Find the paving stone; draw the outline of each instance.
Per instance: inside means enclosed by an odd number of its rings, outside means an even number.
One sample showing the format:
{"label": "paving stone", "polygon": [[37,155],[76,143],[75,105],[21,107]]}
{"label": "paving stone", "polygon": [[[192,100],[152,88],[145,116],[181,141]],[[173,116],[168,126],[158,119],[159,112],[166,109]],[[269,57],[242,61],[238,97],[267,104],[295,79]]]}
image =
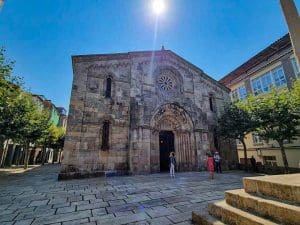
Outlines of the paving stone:
{"label": "paving stone", "polygon": [[151,218],[146,214],[144,213],[136,213],[138,214],[134,214],[127,216],[118,217],[105,219],[95,221],[98,223],[96,224],[111,224],[118,225],[131,223],[146,220]]}
{"label": "paving stone", "polygon": [[13,225],[30,225],[34,219],[25,219],[27,220],[23,220],[15,221],[17,222]]}
{"label": "paving stone", "polygon": [[96,199],[95,195],[84,195],[83,198],[83,200],[87,200]]}
{"label": "paving stone", "polygon": [[[61,208],[70,206],[70,203],[68,202],[64,202],[66,203],[60,203],[52,205],[52,208]],[[74,206],[76,205],[74,204],[73,204]]]}
{"label": "paving stone", "polygon": [[13,221],[11,222],[1,222],[1,225],[12,225],[16,222]]}
{"label": "paving stone", "polygon": [[143,209],[143,207],[136,203],[132,204],[125,204],[117,206],[111,207],[106,207],[106,208],[108,212],[109,213],[113,213],[120,212],[129,211],[136,210],[142,207]]}
{"label": "paving stone", "polygon": [[166,217],[172,221],[172,222],[177,223],[187,221],[187,220],[191,220],[192,218],[192,212],[189,211],[189,212],[174,214],[175,215],[171,215]]}
{"label": "paving stone", "polygon": [[159,218],[154,218],[150,220],[148,220],[148,223],[152,225],[167,225],[174,224],[166,217],[157,217]]}
{"label": "paving stone", "polygon": [[89,221],[99,221],[105,219],[110,219],[115,218],[114,214],[107,214],[105,215],[99,215],[88,218],[91,220]]}
{"label": "paving stone", "polygon": [[36,201],[32,201],[29,206],[39,206],[48,205],[46,204],[50,201],[48,200],[40,200]]}
{"label": "paving stone", "polygon": [[65,213],[71,212],[75,212],[76,208],[75,206],[69,206],[71,207],[67,207],[59,208],[57,209],[56,214]]}
{"label": "paving stone", "polygon": [[146,213],[151,216],[151,218],[159,217],[164,216],[166,216],[178,213],[180,212],[177,209],[173,208],[162,208],[160,209],[146,209]]}
{"label": "paving stone", "polygon": [[71,206],[76,205],[85,205],[90,204],[90,201],[88,200],[84,201],[81,201],[71,202]]}
{"label": "paving stone", "polygon": [[104,207],[108,206],[108,203],[106,202],[98,202],[96,203],[91,204],[79,205],[77,207],[77,211],[89,209],[95,209]]}
{"label": "paving stone", "polygon": [[112,206],[122,205],[126,203],[124,200],[114,200],[112,201],[108,201],[109,205]]}
{"label": "paving stone", "polygon": [[5,216],[1,216],[0,219],[0,224],[3,222],[7,222],[12,221],[15,217],[16,219],[17,214],[15,213],[11,213],[13,214],[6,214]]}
{"label": "paving stone", "polygon": [[90,210],[84,210],[86,211],[74,212],[62,214],[57,214],[52,216],[42,217],[37,218],[32,224],[33,225],[47,224],[52,223],[63,222],[67,221],[80,219],[87,218],[92,216]]}
{"label": "paving stone", "polygon": [[88,218],[84,218],[84,219],[75,220],[64,222],[63,221],[62,225],[79,225],[80,224],[89,222],[89,219]]}
{"label": "paving stone", "polygon": [[134,214],[133,211],[126,211],[122,212],[117,212],[113,214],[117,217],[119,217],[128,216]]}
{"label": "paving stone", "polygon": [[106,215],[107,213],[106,209],[104,208],[100,208],[96,209],[92,209],[92,214],[93,216]]}
{"label": "paving stone", "polygon": [[189,213],[193,210],[201,209],[216,198],[223,198],[225,190],[242,188],[242,177],[250,175],[243,172],[230,172],[222,175],[217,174],[213,182],[209,181],[207,173],[195,172],[178,173],[176,179],[169,179],[168,174],[153,174],[145,176],[112,177],[108,178],[103,177],[79,180],[57,181],[59,166],[51,164],[39,167],[22,174],[3,175],[0,168],[0,225],[12,225],[17,222],[31,221],[33,225],[47,224],[60,225],[82,223],[97,225],[122,224],[140,225],[149,224],[179,224],[184,225],[191,224]]}
{"label": "paving stone", "polygon": [[140,202],[140,206],[141,205],[146,208],[147,208],[158,206],[165,205],[169,204],[165,201],[161,199],[153,199],[155,200],[151,200]]}

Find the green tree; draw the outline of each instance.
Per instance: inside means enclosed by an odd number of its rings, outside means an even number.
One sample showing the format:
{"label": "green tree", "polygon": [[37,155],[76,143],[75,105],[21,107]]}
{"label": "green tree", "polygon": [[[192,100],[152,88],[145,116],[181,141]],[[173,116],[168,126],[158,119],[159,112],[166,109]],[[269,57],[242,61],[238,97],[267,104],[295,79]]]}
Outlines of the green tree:
{"label": "green tree", "polygon": [[254,123],[249,112],[235,104],[231,104],[226,106],[218,121],[218,130],[217,128],[218,135],[226,139],[238,139],[243,145],[245,164],[245,169],[247,172],[248,168],[248,163],[247,150],[245,142],[245,136],[249,133],[254,129]]}
{"label": "green tree", "polygon": [[5,57],[5,51],[2,47],[0,50],[0,166],[3,166],[7,148],[3,147],[5,140],[11,139],[16,136],[17,128],[19,127],[17,119],[19,114],[16,114],[16,100],[22,92],[22,83],[20,78],[16,76],[12,75],[12,73],[14,62],[7,61]]}
{"label": "green tree", "polygon": [[23,92],[20,96],[18,104],[18,112],[23,112],[21,113],[22,117],[18,119],[20,120],[20,127],[18,128],[17,139],[24,147],[24,151],[25,155],[24,160],[24,168],[26,169],[28,166],[30,147],[37,144],[39,140],[42,136],[46,129],[47,130],[49,126],[48,113],[39,108],[34,102],[31,95],[27,93]]}
{"label": "green tree", "polygon": [[287,88],[273,88],[270,92],[265,94],[261,94],[256,97],[251,96],[243,103],[244,107],[252,116],[252,117],[256,122],[256,129],[258,133],[263,139],[268,140],[273,139],[279,144],[281,152],[286,173],[290,172],[284,146],[285,141],[291,142],[295,138],[300,135],[299,134],[296,127],[300,125],[300,119],[299,108],[300,104],[299,99],[300,88],[299,81],[297,81],[290,92]]}
{"label": "green tree", "polygon": [[42,146],[42,164],[44,164],[46,159],[46,149],[48,148],[52,148],[56,151],[59,145],[60,138],[63,138],[63,131],[58,127],[52,124],[48,127],[48,129],[44,131],[43,135],[42,135],[40,140],[39,140]]}

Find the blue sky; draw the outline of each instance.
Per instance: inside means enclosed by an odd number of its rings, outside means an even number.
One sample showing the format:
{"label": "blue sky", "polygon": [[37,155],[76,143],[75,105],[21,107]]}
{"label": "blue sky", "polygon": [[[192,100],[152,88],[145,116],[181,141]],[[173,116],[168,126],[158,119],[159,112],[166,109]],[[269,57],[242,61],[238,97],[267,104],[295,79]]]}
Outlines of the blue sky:
{"label": "blue sky", "polygon": [[[149,0],[7,0],[0,14],[0,46],[4,46],[10,59],[16,60],[15,73],[23,77],[26,85],[33,93],[42,94],[53,101],[57,106],[62,106],[68,109],[72,80],[71,55],[82,54],[110,53],[143,50],[151,50],[153,46],[153,38],[155,23],[155,17],[149,5]],[[158,31],[155,49],[160,49],[162,45],[180,55],[205,71],[209,75],[218,80],[264,48],[288,32],[279,4],[279,0],[167,0],[168,4],[166,12],[159,19]],[[296,0],[296,4],[300,10],[300,0]]]}

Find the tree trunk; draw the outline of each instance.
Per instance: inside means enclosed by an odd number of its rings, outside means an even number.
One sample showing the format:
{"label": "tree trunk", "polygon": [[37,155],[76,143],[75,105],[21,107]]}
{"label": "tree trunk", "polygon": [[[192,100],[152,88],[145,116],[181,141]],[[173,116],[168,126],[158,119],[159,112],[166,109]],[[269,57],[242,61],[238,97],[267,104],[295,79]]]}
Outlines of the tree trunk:
{"label": "tree trunk", "polygon": [[9,140],[7,140],[5,146],[4,145],[0,160],[0,167],[4,167],[5,165],[5,160],[8,148],[9,142]]}
{"label": "tree trunk", "polygon": [[42,147],[42,154],[41,152],[42,156],[42,165],[44,165],[46,156],[46,148],[45,143]]}
{"label": "tree trunk", "polygon": [[243,140],[239,140],[241,141],[243,145],[244,155],[244,159],[245,167],[244,169],[247,173],[248,169],[248,165],[247,150],[246,145],[244,141],[244,139],[241,139]]}
{"label": "tree trunk", "polygon": [[278,143],[280,147],[281,152],[284,165],[285,171],[285,173],[289,173],[289,168],[287,159],[284,146],[283,143],[283,141],[278,141]]}
{"label": "tree trunk", "polygon": [[25,144],[24,155],[25,153],[24,162],[24,169],[27,169],[28,168],[29,154],[30,156],[29,151],[29,143],[27,143]]}
{"label": "tree trunk", "polygon": [[5,140],[4,139],[0,139],[0,168],[2,165],[2,160],[4,152],[5,147],[4,146],[4,142]]}

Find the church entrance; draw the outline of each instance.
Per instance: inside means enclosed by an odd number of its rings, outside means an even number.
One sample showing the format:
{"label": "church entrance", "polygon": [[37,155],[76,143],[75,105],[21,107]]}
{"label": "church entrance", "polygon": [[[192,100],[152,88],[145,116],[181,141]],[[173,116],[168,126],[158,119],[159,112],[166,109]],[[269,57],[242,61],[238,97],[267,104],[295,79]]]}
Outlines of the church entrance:
{"label": "church entrance", "polygon": [[169,169],[169,156],[170,152],[175,151],[174,146],[174,133],[171,131],[164,131],[164,130],[159,132],[159,140],[160,158],[160,170],[161,172],[170,170]]}
{"label": "church entrance", "polygon": [[176,153],[176,167],[177,171],[190,171],[196,168],[196,153],[194,150],[195,146],[194,139],[193,127],[193,123],[189,116],[184,109],[180,107],[177,103],[172,103],[164,105],[157,109],[150,121],[151,130],[150,137],[150,168],[153,173],[169,170],[169,155],[172,150]]}

